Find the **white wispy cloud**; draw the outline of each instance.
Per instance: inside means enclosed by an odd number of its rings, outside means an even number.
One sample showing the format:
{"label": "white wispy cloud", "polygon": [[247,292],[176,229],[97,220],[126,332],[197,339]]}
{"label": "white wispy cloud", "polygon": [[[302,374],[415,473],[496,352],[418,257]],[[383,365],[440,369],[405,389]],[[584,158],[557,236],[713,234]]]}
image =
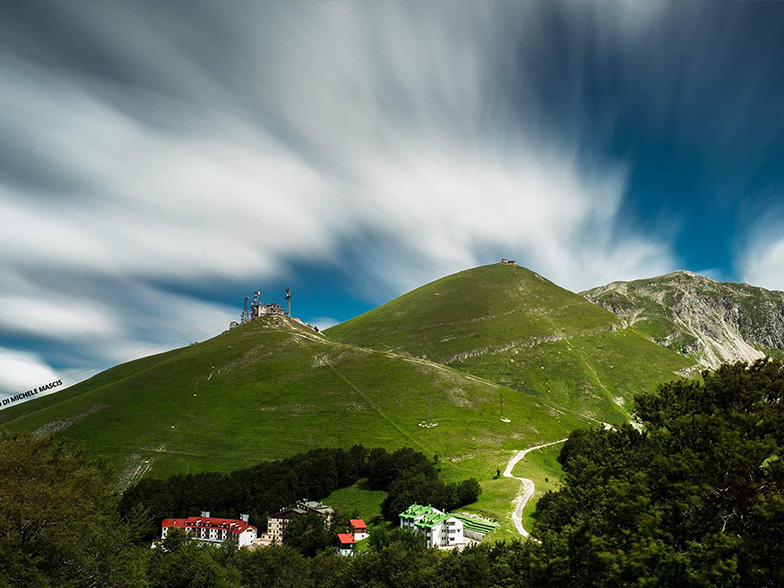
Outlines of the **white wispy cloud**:
{"label": "white wispy cloud", "polygon": [[747,240],[737,255],[737,269],[742,281],[769,289],[774,290],[784,291],[784,216],[780,207],[770,211],[762,217],[749,225]]}
{"label": "white wispy cloud", "polygon": [[56,381],[60,378],[57,373],[48,366],[37,354],[0,347],[0,389],[6,390],[10,393],[21,392]]}
{"label": "white wispy cloud", "polygon": [[[293,5],[250,5],[204,8],[217,25],[202,36],[198,20],[148,6],[82,6],[65,8],[70,22],[111,65],[118,78],[96,74],[76,63],[52,65],[28,52],[0,57],[0,124],[11,139],[3,148],[31,154],[19,173],[0,176],[0,282],[0,330],[46,339],[61,338],[73,347],[61,354],[82,361],[108,359],[203,326],[233,319],[234,309],[169,293],[158,283],[192,284],[211,279],[272,278],[296,261],[341,264],[348,243],[355,275],[369,297],[387,298],[426,281],[488,260],[488,251],[514,257],[564,286],[579,289],[610,281],[663,273],[674,268],[673,253],[664,239],[626,226],[621,212],[628,181],[625,161],[606,158],[575,129],[548,126],[540,97],[524,83],[530,66],[518,39],[536,33],[536,7],[514,20],[488,6],[449,6],[306,3]],[[56,271],[65,294],[52,305],[42,294],[47,273]],[[521,90],[512,93],[501,81],[510,76]],[[627,17],[637,31],[645,18]],[[0,357],[15,361],[12,350],[0,350]]]}

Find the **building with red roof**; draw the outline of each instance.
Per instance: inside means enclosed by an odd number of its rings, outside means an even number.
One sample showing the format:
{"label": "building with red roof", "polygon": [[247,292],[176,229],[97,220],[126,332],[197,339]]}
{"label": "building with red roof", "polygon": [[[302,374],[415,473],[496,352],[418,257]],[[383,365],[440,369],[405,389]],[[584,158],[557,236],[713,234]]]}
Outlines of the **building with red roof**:
{"label": "building with red roof", "polygon": [[355,541],[354,536],[349,533],[342,533],[338,534],[338,538],[337,553],[341,555],[348,556],[354,555]]}
{"label": "building with red roof", "polygon": [[359,541],[368,537],[367,527],[363,519],[351,519],[349,521],[355,541]]}
{"label": "building with red roof", "polygon": [[170,529],[175,528],[181,528],[188,532],[195,539],[206,543],[219,544],[226,540],[230,541],[236,544],[238,548],[248,545],[257,537],[257,529],[248,523],[246,514],[241,520],[210,517],[208,511],[201,516],[182,519],[165,519],[162,523],[162,539],[165,539]]}

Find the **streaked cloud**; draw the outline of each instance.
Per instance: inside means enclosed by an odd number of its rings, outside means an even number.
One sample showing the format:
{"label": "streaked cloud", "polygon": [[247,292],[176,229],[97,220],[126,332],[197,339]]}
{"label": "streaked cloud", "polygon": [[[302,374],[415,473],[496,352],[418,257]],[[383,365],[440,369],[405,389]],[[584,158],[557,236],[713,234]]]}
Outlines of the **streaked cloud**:
{"label": "streaked cloud", "polygon": [[[640,97],[667,75],[659,71],[681,58],[674,47],[636,78],[633,69],[652,41],[664,39],[669,8],[657,6],[504,4],[308,3],[190,4],[188,9],[161,3],[51,4],[49,12],[5,5],[0,73],[0,339],[7,347],[14,336],[47,348],[37,360],[65,366],[91,366],[236,317],[237,309],[214,299],[204,284],[273,280],[290,275],[297,263],[333,267],[368,303],[377,303],[431,279],[505,255],[576,291],[609,281],[661,274],[679,266],[671,234],[628,214],[633,158],[609,148],[617,123],[611,115],[594,121],[582,107],[588,87],[584,48],[591,48],[600,66],[615,57]],[[328,325],[338,313],[326,308],[311,312],[317,325]],[[568,28],[562,56],[554,55],[559,26]],[[651,121],[666,116],[666,107],[653,103]],[[661,83],[665,96],[677,91]]]}
{"label": "streaked cloud", "polygon": [[750,284],[773,290],[784,291],[784,214],[776,214],[782,212],[781,208],[777,207],[750,226],[748,239],[738,254],[738,269],[741,280]]}
{"label": "streaked cloud", "polygon": [[17,393],[56,381],[60,377],[41,358],[35,354],[0,347],[0,388],[11,393]]}

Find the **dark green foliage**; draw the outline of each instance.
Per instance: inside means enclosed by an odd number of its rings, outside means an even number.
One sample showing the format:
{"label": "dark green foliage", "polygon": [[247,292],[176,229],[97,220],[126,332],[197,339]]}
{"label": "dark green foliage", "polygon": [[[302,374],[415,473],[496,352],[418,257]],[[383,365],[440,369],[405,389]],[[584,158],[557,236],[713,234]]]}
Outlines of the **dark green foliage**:
{"label": "dark green foliage", "polygon": [[373,449],[368,456],[367,469],[368,486],[372,489],[388,491],[388,495],[382,505],[382,514],[387,520],[396,521],[399,514],[413,503],[428,504],[447,511],[477,501],[482,488],[475,479],[465,480],[459,483],[445,484],[438,479],[438,473],[433,464],[436,460],[428,461],[424,455],[409,448],[405,448],[390,453],[383,449]]}
{"label": "dark green foliage", "polygon": [[377,448],[370,451],[367,463],[368,488],[375,490],[388,490],[394,481],[406,474],[414,472],[421,473],[426,479],[437,479],[437,473],[432,463],[427,459],[425,455],[410,448],[401,449],[390,453],[386,450],[381,448]]}
{"label": "dark green foliage", "polygon": [[566,475],[561,491],[544,497],[537,505],[537,522],[534,533],[543,540],[532,570],[532,578],[563,586],[784,586],[784,468],[779,458],[784,438],[784,367],[781,362],[764,360],[749,366],[737,363],[703,375],[704,383],[681,381],[662,386],[658,394],[638,397],[635,411],[644,432],[627,425],[616,430],[575,431],[565,445],[560,458]]}
{"label": "dark green foliage", "polygon": [[[339,449],[318,449],[283,460],[262,463],[256,466],[227,474],[217,473],[204,473],[192,475],[176,475],[165,480],[145,479],[126,491],[120,504],[120,510],[124,515],[136,508],[144,508],[147,516],[143,537],[151,538],[159,533],[161,521],[166,518],[192,516],[203,510],[209,510],[213,516],[236,518],[242,513],[247,513],[258,526],[267,516],[305,497],[320,500],[339,488],[349,486],[365,474],[368,451],[359,445],[347,451]],[[425,455],[417,454],[426,461]]]}
{"label": "dark green foliage", "polygon": [[218,548],[190,539],[189,535],[180,529],[174,529],[162,543],[161,548],[154,550],[149,563],[149,575],[150,585],[154,588],[240,588],[241,574],[231,562],[236,556],[236,548],[229,545]]}
{"label": "dark green foliage", "polygon": [[382,504],[382,514],[387,520],[397,521],[398,515],[410,505],[415,503],[433,506],[443,511],[450,511],[470,503],[476,502],[481,492],[481,487],[474,478],[455,483],[446,484],[436,477],[430,478],[425,473],[414,471],[404,472],[402,477],[394,481],[388,489],[388,495]]}
{"label": "dark green foliage", "polygon": [[[336,533],[331,532],[332,526],[328,527],[327,523],[321,515],[313,513],[308,514],[295,518],[287,524],[283,537],[283,543],[295,549],[304,556],[311,557],[328,548],[335,546],[336,538]],[[344,529],[347,524],[337,525]]]}
{"label": "dark green foliage", "polygon": [[394,543],[399,543],[408,549],[418,549],[422,550],[426,549],[426,537],[421,533],[417,533],[408,529],[397,527],[389,528],[385,526],[381,526],[371,530],[368,541],[369,541],[370,550],[377,552],[387,548]]}
{"label": "dark green foliage", "polygon": [[[276,545],[265,549],[242,550],[236,560],[236,565],[241,573],[243,580],[243,586],[250,588],[295,588],[316,586],[311,579],[312,575],[311,566],[296,549],[285,545]],[[330,569],[324,574],[333,574],[334,570]],[[337,555],[330,560],[338,560]],[[341,558],[338,563],[343,563]]]}
{"label": "dark green foliage", "polygon": [[0,586],[54,586],[58,587],[97,586],[144,586],[142,561],[130,541],[131,531],[120,522],[112,492],[112,477],[103,465],[89,458],[83,448],[47,437],[37,438],[29,434],[18,436],[3,435],[0,439],[0,574]]}

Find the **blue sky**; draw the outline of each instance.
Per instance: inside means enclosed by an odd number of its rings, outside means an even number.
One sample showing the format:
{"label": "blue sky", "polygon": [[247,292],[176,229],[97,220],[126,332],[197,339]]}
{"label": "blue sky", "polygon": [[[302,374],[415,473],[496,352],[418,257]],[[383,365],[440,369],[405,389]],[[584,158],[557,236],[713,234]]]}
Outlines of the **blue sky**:
{"label": "blue sky", "polygon": [[65,384],[83,379],[98,367],[160,345],[164,349],[216,334],[239,314],[244,296],[259,288],[265,301],[282,301],[284,287],[292,287],[294,315],[321,326],[348,319],[421,284],[459,270],[509,257],[572,290],[683,269],[784,290],[784,4],[687,2],[298,3],[20,2],[0,5],[0,394],[16,393],[80,371]]}

